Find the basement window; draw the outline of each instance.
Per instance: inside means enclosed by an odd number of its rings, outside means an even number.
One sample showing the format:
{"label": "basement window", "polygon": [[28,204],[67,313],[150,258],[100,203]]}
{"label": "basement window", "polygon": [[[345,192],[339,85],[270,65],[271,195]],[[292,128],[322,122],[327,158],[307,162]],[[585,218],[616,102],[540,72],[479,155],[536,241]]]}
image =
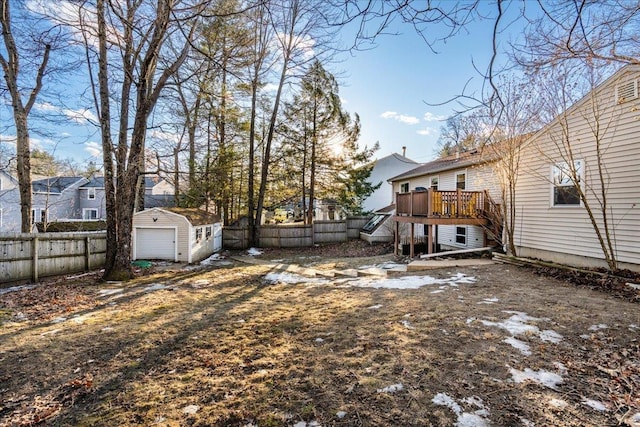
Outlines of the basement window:
{"label": "basement window", "polygon": [[457,245],[458,244],[465,245],[466,247],[467,241],[467,228],[465,227],[456,227],[456,236],[455,236]]}
{"label": "basement window", "polygon": [[616,86],[616,103],[619,104],[633,100],[638,98],[638,80],[632,80],[627,82],[621,83]]}

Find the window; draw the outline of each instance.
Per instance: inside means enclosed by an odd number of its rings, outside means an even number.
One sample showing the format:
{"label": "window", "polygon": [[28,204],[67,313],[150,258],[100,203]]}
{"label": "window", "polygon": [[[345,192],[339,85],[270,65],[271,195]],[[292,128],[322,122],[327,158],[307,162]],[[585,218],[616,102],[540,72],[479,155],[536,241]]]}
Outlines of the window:
{"label": "window", "polygon": [[438,189],[439,177],[437,176],[433,177],[432,176],[430,181],[431,181],[430,185],[431,189],[437,191]]}
{"label": "window", "polygon": [[207,226],[205,229],[205,236],[207,240],[211,237],[212,233],[212,228],[211,226]]}
{"label": "window", "polygon": [[88,194],[87,196],[88,200],[94,200],[96,197],[96,189],[94,188],[88,188]]}
{"label": "window", "polygon": [[98,209],[87,208],[83,208],[83,220],[97,220],[98,218]]}
{"label": "window", "polygon": [[400,192],[402,193],[406,193],[409,192],[409,184],[408,182],[406,183],[401,184],[400,188]]}
{"label": "window", "polygon": [[466,174],[467,173],[464,172],[456,174],[456,189],[465,190],[466,186]]}
{"label": "window", "polygon": [[573,174],[572,169],[567,162],[559,162],[552,166],[552,206],[580,206],[581,202],[577,185],[583,181],[584,167],[582,160],[577,160],[573,162],[576,180],[572,179]]}
{"label": "window", "polygon": [[47,211],[46,209],[42,209],[34,208],[31,212],[31,220],[32,224],[33,224],[37,222],[41,222],[43,223],[47,222]]}
{"label": "window", "polygon": [[202,238],[202,236],[203,232],[202,227],[197,227],[195,231],[195,238],[196,242],[199,242]]}
{"label": "window", "polygon": [[620,104],[621,103],[627,102],[632,100],[638,98],[638,87],[637,80],[633,80],[616,85],[616,103]]}
{"label": "window", "polygon": [[456,242],[457,244],[466,245],[467,241],[467,228],[465,227],[456,227]]}

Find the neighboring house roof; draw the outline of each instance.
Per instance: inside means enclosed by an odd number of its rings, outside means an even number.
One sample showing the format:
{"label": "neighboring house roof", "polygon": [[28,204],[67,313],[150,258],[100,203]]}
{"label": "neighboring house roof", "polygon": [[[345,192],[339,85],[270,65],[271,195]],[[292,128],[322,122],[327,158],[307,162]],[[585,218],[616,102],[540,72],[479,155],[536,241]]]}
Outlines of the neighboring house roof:
{"label": "neighboring house roof", "polygon": [[104,188],[104,176],[98,176],[96,177],[91,177],[87,183],[83,184],[80,188]]}
{"label": "neighboring house roof", "polygon": [[212,213],[196,208],[184,208],[173,207],[169,208],[153,208],[164,210],[181,215],[187,218],[191,224],[196,226],[203,225],[214,224],[220,222],[220,217]]}
{"label": "neighboring house roof", "polygon": [[395,204],[391,204],[387,206],[377,210],[373,213],[378,214],[388,214],[393,213],[396,207],[396,205]]}
{"label": "neighboring house roof", "polygon": [[[90,178],[89,182],[81,186],[81,188],[104,188],[104,176],[96,176]],[[145,188],[149,189],[154,187],[159,184],[165,181],[164,178],[157,176],[145,176]]]}
{"label": "neighboring house roof", "polygon": [[52,177],[48,178],[32,181],[32,191],[38,193],[60,194],[67,189],[80,181],[85,180],[85,178],[81,177]]}
{"label": "neighboring house roof", "polygon": [[409,164],[414,164],[419,165],[420,163],[415,161],[400,154],[396,153],[392,153],[392,154],[376,160],[376,162],[384,161],[385,160],[389,158],[394,158],[399,161],[402,162]]}

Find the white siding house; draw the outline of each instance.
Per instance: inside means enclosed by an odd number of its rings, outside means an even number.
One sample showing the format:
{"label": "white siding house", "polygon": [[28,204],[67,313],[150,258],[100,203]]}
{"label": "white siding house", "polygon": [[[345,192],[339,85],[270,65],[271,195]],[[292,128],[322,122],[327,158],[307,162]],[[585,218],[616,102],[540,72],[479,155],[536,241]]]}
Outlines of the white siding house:
{"label": "white siding house", "polygon": [[373,192],[368,198],[363,201],[363,211],[368,212],[374,212],[391,204],[393,199],[393,191],[392,187],[388,181],[391,177],[401,174],[418,166],[418,163],[400,154],[394,153],[375,161],[370,175],[367,181],[373,185],[381,184],[380,188]]}
{"label": "white siding house", "polygon": [[[578,167],[580,183],[599,228],[605,230],[600,202],[606,199],[610,230],[614,240],[613,245],[615,256],[622,264],[618,267],[640,270],[640,96],[640,66],[625,66],[527,141],[523,147],[516,196],[517,215],[516,219],[515,242],[519,255],[580,266],[598,267],[606,265],[599,241],[584,204],[577,196],[577,189],[566,175],[566,165],[572,163]],[[599,161],[602,166],[603,180],[599,177]],[[571,147],[572,157],[568,156],[567,144]],[[602,150],[599,157],[596,150],[598,144]]]}
{"label": "white siding house", "polygon": [[171,261],[192,263],[200,261],[208,257],[222,248],[222,226],[220,220],[217,216],[198,209],[178,208],[151,208],[134,214],[133,221],[133,232],[132,259],[162,259]]}
{"label": "white siding house", "polygon": [[[500,188],[499,181],[493,169],[495,158],[494,150],[484,150],[477,149],[470,151],[445,157],[425,164],[390,179],[393,188],[395,204],[396,193],[406,193],[412,191],[423,191],[430,189],[441,191],[454,191],[458,190],[486,192],[495,201],[500,200]],[[436,247],[442,250],[447,250],[481,248],[487,245],[484,229],[480,226],[464,224],[465,220],[461,220],[459,224],[447,225],[424,224],[425,229],[424,234],[431,233]],[[405,240],[410,233],[405,223],[400,229],[400,241]],[[414,228],[414,236],[423,233],[423,224],[417,224]]]}

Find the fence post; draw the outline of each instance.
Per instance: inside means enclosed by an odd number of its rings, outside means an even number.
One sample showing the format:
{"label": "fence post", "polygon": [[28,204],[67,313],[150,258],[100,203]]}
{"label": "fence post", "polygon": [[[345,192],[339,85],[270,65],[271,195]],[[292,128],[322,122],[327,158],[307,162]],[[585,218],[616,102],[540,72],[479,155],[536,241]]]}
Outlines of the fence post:
{"label": "fence post", "polygon": [[34,283],[38,282],[38,242],[39,238],[34,236],[32,242],[32,280]]}
{"label": "fence post", "polygon": [[90,244],[90,238],[88,235],[85,239],[85,271],[89,271],[91,268],[91,264],[90,259],[91,255]]}

